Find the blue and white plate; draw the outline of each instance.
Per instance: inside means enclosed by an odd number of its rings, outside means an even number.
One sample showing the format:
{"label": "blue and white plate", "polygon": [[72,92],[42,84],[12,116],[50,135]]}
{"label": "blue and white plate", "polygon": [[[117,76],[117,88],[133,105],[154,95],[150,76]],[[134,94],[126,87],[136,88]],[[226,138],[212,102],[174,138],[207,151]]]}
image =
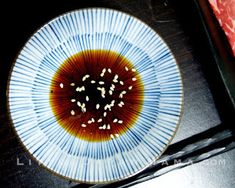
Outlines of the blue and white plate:
{"label": "blue and white plate", "polygon": [[[12,69],[8,87],[8,96],[9,110],[14,127],[20,139],[25,147],[34,158],[49,170],[66,178],[81,182],[92,183],[103,183],[117,181],[133,176],[148,167],[162,154],[173,138],[177,129],[182,110],[183,96],[183,91],[180,73],[175,59],[167,46],[157,33],[141,21],[127,14],[114,10],[99,8],[90,8],[67,13],[52,20],[37,31],[27,42],[19,54]],[[56,72],[67,59],[81,52],[90,50],[100,50],[111,51],[121,55],[131,62],[134,70],[138,72],[143,84],[143,99],[141,111],[136,114],[134,124],[126,129],[121,135],[112,135],[111,139],[99,141],[86,140],[72,134],[61,126],[52,109],[50,101],[51,83]],[[130,103],[118,105],[134,111]],[[111,69],[115,73],[115,66]],[[97,75],[99,67],[94,66],[97,70]],[[72,116],[76,113],[71,111]],[[66,87],[60,84],[61,88]],[[81,125],[84,129],[86,125]]]}

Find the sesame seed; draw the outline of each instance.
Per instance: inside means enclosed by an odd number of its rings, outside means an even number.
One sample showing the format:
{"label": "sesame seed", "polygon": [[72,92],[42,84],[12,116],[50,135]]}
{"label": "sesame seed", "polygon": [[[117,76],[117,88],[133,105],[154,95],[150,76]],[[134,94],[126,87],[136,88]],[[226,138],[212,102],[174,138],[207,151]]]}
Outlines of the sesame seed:
{"label": "sesame seed", "polygon": [[75,83],[71,83],[70,86],[75,86]]}
{"label": "sesame seed", "polygon": [[118,122],[118,119],[114,119],[113,121],[114,123]]}
{"label": "sesame seed", "polygon": [[102,72],[105,73],[106,72],[106,68],[103,68]]}
{"label": "sesame seed", "polygon": [[86,97],[86,101],[89,101],[89,97],[87,95]]}
{"label": "sesame seed", "polygon": [[108,124],[107,127],[107,129],[110,129],[110,124]]}
{"label": "sesame seed", "polygon": [[75,115],[75,111],[73,110],[71,110],[71,115]]}
{"label": "sesame seed", "polygon": [[121,107],[123,106],[119,103],[118,106]]}
{"label": "sesame seed", "polygon": [[78,92],[85,91],[85,86],[81,86],[83,87],[77,87],[76,90]]}
{"label": "sesame seed", "polygon": [[103,115],[105,118],[107,116],[107,112],[104,112]]}
{"label": "sesame seed", "polygon": [[136,68],[135,70],[133,67],[132,72],[136,72]]}
{"label": "sesame seed", "polygon": [[116,137],[119,137],[119,134],[115,134]]}
{"label": "sesame seed", "polygon": [[110,136],[113,140],[114,139],[114,135],[112,134],[110,134]]}
{"label": "sesame seed", "polygon": [[88,124],[91,124],[93,122],[90,120],[88,120]]}
{"label": "sesame seed", "polygon": [[91,120],[94,124],[95,120],[93,117]]}
{"label": "sesame seed", "polygon": [[80,108],[81,106],[81,102],[79,101],[77,101],[77,104]]}
{"label": "sesame seed", "polygon": [[97,82],[95,80],[91,80],[92,85],[93,84]]}
{"label": "sesame seed", "polygon": [[86,127],[86,124],[81,124],[82,127]]}
{"label": "sesame seed", "polygon": [[109,67],[108,71],[110,74],[112,72],[110,68]]}
{"label": "sesame seed", "polygon": [[60,88],[63,88],[64,87],[63,83],[60,83]]}
{"label": "sesame seed", "polygon": [[84,81],[91,76],[89,75],[85,75],[84,77],[83,75],[82,81]]}
{"label": "sesame seed", "polygon": [[76,99],[71,99],[71,102],[76,102]]}
{"label": "sesame seed", "polygon": [[104,85],[105,84],[104,81],[99,81],[100,86],[101,85]]}
{"label": "sesame seed", "polygon": [[102,118],[98,119],[97,123],[98,122],[102,122]]}
{"label": "sesame seed", "polygon": [[131,90],[132,90],[133,86],[129,86],[128,89]]}
{"label": "sesame seed", "polygon": [[106,129],[106,124],[104,124],[102,128],[105,129]]}
{"label": "sesame seed", "polygon": [[134,76],[132,79],[132,81],[136,81],[137,80]]}
{"label": "sesame seed", "polygon": [[85,113],[86,112],[86,108],[84,108],[86,107],[82,108],[82,112]]}
{"label": "sesame seed", "polygon": [[115,102],[115,100],[112,100],[110,106],[113,107]]}
{"label": "sesame seed", "polygon": [[118,79],[118,75],[116,74],[114,78],[116,81]]}
{"label": "sesame seed", "polygon": [[122,85],[124,85],[124,82],[122,81],[118,82]]}
{"label": "sesame seed", "polygon": [[103,129],[102,125],[101,127],[100,125],[99,129]]}
{"label": "sesame seed", "polygon": [[99,109],[100,107],[100,105],[98,104],[96,104],[96,109]]}
{"label": "sesame seed", "polygon": [[109,95],[112,95],[113,93],[113,91],[111,90],[109,90]]}
{"label": "sesame seed", "polygon": [[123,120],[118,120],[118,123],[121,124],[123,123]]}
{"label": "sesame seed", "polygon": [[119,102],[121,103],[119,104],[124,105],[124,102],[122,101]]}
{"label": "sesame seed", "polygon": [[125,66],[125,70],[128,71],[129,70],[128,67]]}

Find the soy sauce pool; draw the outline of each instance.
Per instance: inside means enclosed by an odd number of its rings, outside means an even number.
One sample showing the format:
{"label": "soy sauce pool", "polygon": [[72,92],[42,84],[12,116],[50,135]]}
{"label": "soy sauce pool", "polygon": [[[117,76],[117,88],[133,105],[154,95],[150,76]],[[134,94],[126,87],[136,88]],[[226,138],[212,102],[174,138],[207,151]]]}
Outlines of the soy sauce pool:
{"label": "soy sauce pool", "polygon": [[94,142],[107,141],[119,137],[134,125],[142,109],[144,93],[144,86],[142,82],[141,77],[130,61],[129,61],[121,55],[113,51],[101,50],[87,50],[76,54],[65,60],[55,73],[51,81],[50,104],[55,117],[59,125],[65,129],[69,133],[83,140]]}

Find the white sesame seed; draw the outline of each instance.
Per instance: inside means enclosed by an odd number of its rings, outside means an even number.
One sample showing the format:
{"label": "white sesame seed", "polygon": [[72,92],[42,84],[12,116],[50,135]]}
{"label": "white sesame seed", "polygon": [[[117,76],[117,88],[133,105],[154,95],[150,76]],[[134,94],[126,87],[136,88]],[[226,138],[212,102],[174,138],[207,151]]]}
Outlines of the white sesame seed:
{"label": "white sesame seed", "polygon": [[108,68],[108,72],[111,73],[112,72],[110,68]]}
{"label": "white sesame seed", "polygon": [[78,92],[85,91],[85,86],[81,86],[83,87],[77,87],[76,90]]}
{"label": "white sesame seed", "polygon": [[99,129],[103,129],[102,125],[101,127],[100,125]]}
{"label": "white sesame seed", "polygon": [[109,95],[112,95],[113,93],[113,91],[111,90],[109,90]]}
{"label": "white sesame seed", "polygon": [[75,83],[71,83],[70,86],[75,86]]}
{"label": "white sesame seed", "polygon": [[132,72],[136,72],[136,68],[135,70],[133,67]]}
{"label": "white sesame seed", "polygon": [[77,104],[80,108],[81,106],[81,105],[80,101],[77,101]]}
{"label": "white sesame seed", "polygon": [[113,107],[115,102],[115,100],[112,100],[110,106]]}
{"label": "white sesame seed", "polygon": [[82,103],[81,107],[84,108],[85,107],[85,103]]}
{"label": "white sesame seed", "polygon": [[101,85],[104,85],[106,83],[103,81],[99,81],[100,86]]}
{"label": "white sesame seed", "polygon": [[91,80],[92,85],[93,84],[97,82],[95,80]]}
{"label": "white sesame seed", "polygon": [[104,124],[102,128],[105,129],[106,129],[106,124]]}
{"label": "white sesame seed", "polygon": [[119,98],[123,98],[123,94],[121,93],[119,96]]}
{"label": "white sesame seed", "polygon": [[124,82],[122,81],[118,82],[122,85],[124,85]]}
{"label": "white sesame seed", "polygon": [[121,124],[123,123],[123,120],[118,120],[118,123]]}
{"label": "white sesame seed", "polygon": [[86,107],[84,107],[81,109],[84,114],[86,111]]}
{"label": "white sesame seed", "polygon": [[76,99],[71,99],[71,102],[76,102]]}
{"label": "white sesame seed", "polygon": [[124,105],[124,102],[122,101],[119,102],[121,103],[119,104]]}
{"label": "white sesame seed", "polygon": [[75,111],[73,110],[71,110],[71,115],[75,115]]}
{"label": "white sesame seed", "polygon": [[114,78],[116,81],[118,79],[118,75],[116,74]]}
{"label": "white sesame seed", "polygon": [[122,94],[126,94],[127,92],[126,91],[122,91]]}
{"label": "white sesame seed", "polygon": [[97,123],[98,122],[102,122],[102,118],[98,119]]}
{"label": "white sesame seed", "polygon": [[86,101],[89,101],[89,97],[87,95],[86,97]]}
{"label": "white sesame seed", "polygon": [[123,106],[119,103],[118,106],[121,107]]}
{"label": "white sesame seed", "polygon": [[90,120],[88,120],[88,124],[91,124],[93,122]]}
{"label": "white sesame seed", "polygon": [[108,124],[107,127],[107,129],[110,129],[110,124]]}
{"label": "white sesame seed", "polygon": [[102,73],[105,73],[106,72],[106,68],[103,68]]}
{"label": "white sesame seed", "polygon": [[64,87],[63,83],[60,83],[60,88],[63,88]]}
{"label": "white sesame seed", "polygon": [[96,108],[97,110],[101,107],[100,106],[99,104],[96,104]]}
{"label": "white sesame seed", "polygon": [[132,90],[133,86],[129,86],[128,89],[131,90]]}
{"label": "white sesame seed", "polygon": [[107,112],[104,112],[103,115],[105,118],[107,116]]}
{"label": "white sesame seed", "polygon": [[82,81],[84,81],[91,76],[89,75],[85,75],[84,77],[83,75]]}
{"label": "white sesame seed", "polygon": [[119,134],[115,134],[116,137],[119,137]]}
{"label": "white sesame seed", "polygon": [[125,70],[128,71],[129,70],[128,67],[125,66]]}
{"label": "white sesame seed", "polygon": [[94,124],[95,120],[93,117],[91,120]]}
{"label": "white sesame seed", "polygon": [[86,127],[86,124],[81,124],[82,127]]}
{"label": "white sesame seed", "polygon": [[112,134],[110,134],[110,136],[113,140],[114,139],[114,135]]}
{"label": "white sesame seed", "polygon": [[98,88],[96,89],[101,91],[103,89],[100,87],[96,87]]}
{"label": "white sesame seed", "polygon": [[132,79],[132,81],[136,81],[137,80],[134,76]]}
{"label": "white sesame seed", "polygon": [[113,121],[114,123],[118,122],[118,119],[114,119]]}

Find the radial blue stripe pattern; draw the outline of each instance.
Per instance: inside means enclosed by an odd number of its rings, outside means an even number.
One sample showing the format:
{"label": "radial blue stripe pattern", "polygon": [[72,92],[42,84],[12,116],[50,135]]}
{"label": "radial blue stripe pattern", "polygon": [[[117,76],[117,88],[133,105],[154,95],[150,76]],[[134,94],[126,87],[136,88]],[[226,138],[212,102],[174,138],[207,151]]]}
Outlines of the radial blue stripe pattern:
{"label": "radial blue stripe pattern", "polygon": [[[171,140],[176,130],[181,115],[183,94],[180,74],[175,60],[169,49],[162,39],[149,27],[138,19],[124,13],[109,9],[93,8],[67,13],[54,19],[37,31],[27,42],[17,58],[11,74],[9,85],[9,109],[16,132],[27,149],[38,161],[51,170],[67,178],[80,181],[100,183],[120,180],[131,176],[141,171],[155,161],[159,157]],[[144,100],[142,110],[134,126],[118,138],[103,142],[88,142],[71,135],[58,125],[50,106],[49,99],[51,79],[56,71],[67,58],[79,52],[92,49],[99,49],[115,51],[129,60],[139,72],[144,85]]]}

